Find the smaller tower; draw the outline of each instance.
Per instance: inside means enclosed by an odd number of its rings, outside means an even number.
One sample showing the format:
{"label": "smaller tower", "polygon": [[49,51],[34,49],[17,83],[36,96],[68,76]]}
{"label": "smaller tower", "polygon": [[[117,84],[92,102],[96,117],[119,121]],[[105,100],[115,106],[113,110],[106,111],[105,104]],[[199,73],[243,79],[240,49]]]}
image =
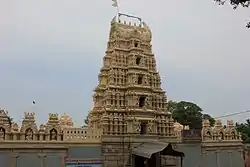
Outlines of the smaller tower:
{"label": "smaller tower", "polygon": [[72,119],[68,114],[64,113],[65,114],[61,116],[59,120],[60,127],[64,129],[65,128],[73,128],[73,123]]}
{"label": "smaller tower", "polygon": [[25,112],[24,114],[24,118],[22,122],[22,125],[20,131],[20,137],[21,135],[20,139],[23,140],[37,140],[38,137],[37,133],[38,135],[38,130],[35,120],[35,113],[31,112],[32,113],[28,112]]}

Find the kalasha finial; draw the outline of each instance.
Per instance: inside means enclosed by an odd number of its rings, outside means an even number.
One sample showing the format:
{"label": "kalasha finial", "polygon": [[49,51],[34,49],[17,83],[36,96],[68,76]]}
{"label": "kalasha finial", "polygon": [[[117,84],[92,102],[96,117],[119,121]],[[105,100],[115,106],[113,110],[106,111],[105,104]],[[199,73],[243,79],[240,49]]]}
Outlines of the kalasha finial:
{"label": "kalasha finial", "polygon": [[58,119],[58,113],[49,113],[49,119]]}

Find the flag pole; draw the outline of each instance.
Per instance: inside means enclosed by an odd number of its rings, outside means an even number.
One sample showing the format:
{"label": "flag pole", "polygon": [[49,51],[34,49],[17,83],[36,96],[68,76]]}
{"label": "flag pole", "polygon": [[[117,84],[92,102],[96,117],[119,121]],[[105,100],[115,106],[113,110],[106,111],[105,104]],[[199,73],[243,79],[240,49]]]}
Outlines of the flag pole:
{"label": "flag pole", "polygon": [[[120,17],[119,16],[119,0],[117,0],[117,17]],[[119,19],[120,18],[118,18],[118,19]]]}
{"label": "flag pole", "polygon": [[119,22],[119,5],[118,0],[112,0],[113,2],[112,6],[115,7],[116,7],[117,11],[116,10],[117,14],[116,12],[117,21]]}
{"label": "flag pole", "polygon": [[117,14],[116,15],[117,19],[117,22],[119,22],[119,2],[118,1],[120,0],[116,0],[117,7],[116,5],[117,12],[116,10]]}

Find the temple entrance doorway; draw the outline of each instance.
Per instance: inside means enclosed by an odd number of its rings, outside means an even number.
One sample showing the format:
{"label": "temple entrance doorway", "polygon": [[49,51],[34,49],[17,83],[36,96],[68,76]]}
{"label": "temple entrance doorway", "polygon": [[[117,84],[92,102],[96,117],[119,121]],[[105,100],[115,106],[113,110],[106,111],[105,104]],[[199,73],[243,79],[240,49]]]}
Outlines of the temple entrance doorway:
{"label": "temple entrance doorway", "polygon": [[183,167],[183,161],[184,153],[173,150],[172,145],[169,143],[156,142],[158,143],[144,143],[140,145],[140,146],[133,149],[132,150],[132,156],[131,154],[132,160],[132,167]]}

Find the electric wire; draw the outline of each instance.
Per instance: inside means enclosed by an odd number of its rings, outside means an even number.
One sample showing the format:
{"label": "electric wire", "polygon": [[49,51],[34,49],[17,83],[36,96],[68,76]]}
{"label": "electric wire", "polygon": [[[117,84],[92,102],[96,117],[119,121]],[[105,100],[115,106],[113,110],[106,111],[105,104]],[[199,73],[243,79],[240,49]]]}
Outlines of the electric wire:
{"label": "electric wire", "polygon": [[246,111],[237,112],[235,113],[227,114],[217,117],[214,118],[217,119],[233,116],[236,115],[238,115],[250,112],[250,110],[246,110]]}

